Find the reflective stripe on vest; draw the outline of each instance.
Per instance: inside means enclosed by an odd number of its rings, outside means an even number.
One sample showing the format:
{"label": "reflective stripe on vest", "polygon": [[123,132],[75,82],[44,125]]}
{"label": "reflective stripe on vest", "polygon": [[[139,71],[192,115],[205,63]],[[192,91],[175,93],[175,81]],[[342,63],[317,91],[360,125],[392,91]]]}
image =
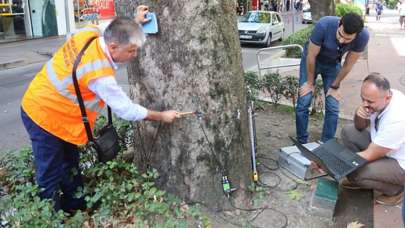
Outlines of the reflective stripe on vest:
{"label": "reflective stripe on vest", "polygon": [[[52,84],[56,87],[59,93],[63,96],[69,98],[73,102],[78,105],[79,105],[76,94],[72,94],[68,92],[67,87],[73,83],[73,78],[68,76],[64,76],[62,80],[59,80],[52,66],[53,58],[46,63],[47,74],[48,78]],[[77,78],[79,81],[81,77],[87,73],[96,70],[106,67],[110,67],[111,66],[108,60],[97,60],[93,62],[87,63],[77,69]],[[95,112],[100,113],[103,109],[98,105],[101,100],[96,96],[93,101],[84,101],[85,107]]]}
{"label": "reflective stripe on vest", "polygon": [[[29,117],[39,126],[48,132],[65,141],[77,145],[81,145],[87,143],[87,137],[82,120],[79,105],[75,91],[72,76],[73,63],[78,53],[87,41],[94,36],[99,37],[99,31],[96,27],[91,27],[80,30],[69,39],[54,55],[34,78],[26,92],[22,100],[22,107]],[[83,56],[77,70],[77,75],[83,99],[91,127],[93,127],[98,113],[104,110],[104,102],[93,92],[88,88],[88,83],[98,78],[109,76],[115,76],[115,71],[108,59],[108,56],[100,45],[99,39],[95,39],[90,45]]]}

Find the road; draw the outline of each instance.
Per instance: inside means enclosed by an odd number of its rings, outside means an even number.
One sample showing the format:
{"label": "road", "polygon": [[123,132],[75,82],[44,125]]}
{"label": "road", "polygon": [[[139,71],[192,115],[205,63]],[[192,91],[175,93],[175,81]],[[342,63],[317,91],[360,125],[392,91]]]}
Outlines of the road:
{"label": "road", "polygon": [[[245,71],[256,71],[257,69],[257,63],[256,52],[263,47],[252,45],[244,45],[242,46],[242,50],[243,66]],[[287,37],[291,35],[293,26],[291,22],[288,17],[283,17],[283,18],[285,25],[285,29],[284,37]],[[295,19],[294,30],[295,32],[300,30],[308,26],[309,25],[303,24],[302,24],[300,20],[297,16]],[[275,42],[270,46],[276,46],[281,45],[281,42]]]}
{"label": "road", "polygon": [[[26,66],[0,71],[0,146],[0,155],[6,151],[17,150],[30,145],[29,139],[20,118],[20,107],[21,99],[24,93],[33,77],[42,67],[43,63],[38,63]],[[124,68],[118,70],[117,75],[118,82],[123,86],[124,90],[128,88],[126,69]]]}
{"label": "road", "polygon": [[[20,119],[20,105],[21,99],[25,91],[33,77],[41,68],[43,63],[41,63],[0,71],[0,150],[0,154],[10,150],[17,150],[30,145],[28,136]],[[256,68],[256,51],[263,47],[259,47],[250,45],[248,46],[243,46],[242,49],[243,65],[245,70],[254,69]],[[127,77],[125,68],[118,71],[117,79],[120,85],[126,90],[128,89]],[[291,34],[292,25],[286,21],[286,28],[285,37]],[[306,27],[299,23],[296,23],[294,28],[299,29]],[[280,45],[280,42],[271,45]]]}

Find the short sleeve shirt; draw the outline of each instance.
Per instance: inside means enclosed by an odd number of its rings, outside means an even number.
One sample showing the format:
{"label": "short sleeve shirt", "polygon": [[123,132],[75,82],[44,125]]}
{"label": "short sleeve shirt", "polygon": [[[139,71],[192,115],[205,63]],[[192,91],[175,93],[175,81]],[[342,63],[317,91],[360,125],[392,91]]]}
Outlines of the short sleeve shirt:
{"label": "short sleeve shirt", "polygon": [[375,144],[379,146],[391,149],[391,151],[386,156],[396,159],[401,167],[405,170],[405,103],[405,95],[401,92],[397,90],[392,90],[392,97],[390,102],[383,112],[379,114],[375,113],[370,116],[370,129],[371,141]]}
{"label": "short sleeve shirt", "polygon": [[320,51],[317,57],[317,60],[323,63],[332,63],[330,64],[340,63],[341,59],[344,54],[349,51],[360,52],[364,51],[369,39],[369,34],[367,29],[363,29],[356,37],[353,41],[347,44],[340,45],[336,37],[337,30],[339,25],[340,18],[335,16],[327,16],[321,18],[317,23],[314,28],[309,39],[314,44],[321,47]]}

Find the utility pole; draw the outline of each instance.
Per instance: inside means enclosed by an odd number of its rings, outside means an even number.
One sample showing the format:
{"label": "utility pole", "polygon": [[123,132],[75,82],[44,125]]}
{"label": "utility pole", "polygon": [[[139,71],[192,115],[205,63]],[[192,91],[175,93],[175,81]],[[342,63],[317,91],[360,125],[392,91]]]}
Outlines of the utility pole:
{"label": "utility pole", "polygon": [[292,14],[292,34],[296,33],[295,32],[295,6],[294,2],[290,2],[290,6]]}
{"label": "utility pole", "polygon": [[69,39],[71,37],[70,24],[69,8],[69,4],[68,0],[64,0],[65,9],[65,13],[66,29],[66,39]]}

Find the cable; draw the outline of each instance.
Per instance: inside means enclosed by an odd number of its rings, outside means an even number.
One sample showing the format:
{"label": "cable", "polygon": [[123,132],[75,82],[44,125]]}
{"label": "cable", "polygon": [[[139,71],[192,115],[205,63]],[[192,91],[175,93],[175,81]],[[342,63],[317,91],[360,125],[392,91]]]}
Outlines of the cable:
{"label": "cable", "polygon": [[[235,205],[231,199],[230,195],[230,191],[227,198],[232,208],[239,210],[248,212],[259,211],[253,218],[247,221],[251,227],[257,227],[250,223],[255,220],[258,216],[266,210],[271,210],[277,213],[281,214],[285,221],[281,228],[285,228],[288,224],[288,217],[284,213],[280,211],[270,207],[248,208],[242,208]],[[213,145],[208,138],[208,136],[204,128],[201,117],[198,117],[199,121],[199,125],[203,133],[204,137],[207,142],[209,149],[217,164],[220,168],[222,172],[222,177],[226,176],[226,170],[217,156],[213,148]],[[273,188],[277,187],[281,182],[280,176],[274,173],[270,172],[278,178],[278,183],[274,186],[270,186],[260,181],[258,182],[262,187]],[[271,158],[267,158],[264,156],[261,157],[264,159],[271,160],[276,164],[276,168],[272,168],[267,166],[263,164],[264,167],[270,170],[275,170],[279,168],[278,162]],[[230,221],[223,217],[219,216],[220,217],[227,222],[237,226],[244,227],[243,225]],[[233,134],[229,143],[225,150],[229,151],[231,145],[234,138]]]}
{"label": "cable", "polygon": [[141,162],[146,165],[144,166],[148,169],[150,168],[151,164],[151,159],[152,155],[156,148],[155,147],[157,143],[157,137],[159,134],[162,124],[163,123],[159,123],[158,127],[154,135],[152,143],[151,148],[148,153],[145,147],[146,145],[144,138],[141,134],[141,130],[142,130],[144,133],[145,129],[141,129],[141,123],[137,123],[136,125],[137,133],[139,140],[138,140],[140,144],[141,148],[140,155],[141,153]]}
{"label": "cable", "polygon": [[155,151],[155,147],[157,143],[156,144],[157,140],[157,137],[159,134],[162,124],[162,122],[159,122],[159,124],[154,136],[152,143],[152,144],[149,155],[147,158],[147,160],[150,164],[152,155]]}
{"label": "cable", "polygon": [[212,155],[215,159],[215,161],[221,170],[221,174],[222,176],[226,175],[226,171],[224,166],[223,166],[221,162],[217,156],[218,155],[214,152],[212,143],[209,140],[202,123],[200,118],[199,124],[200,128],[201,128],[206,140],[208,144],[209,150],[210,150]]}
{"label": "cable", "polygon": [[275,165],[274,169],[273,167],[270,167],[265,164],[263,163],[258,164],[263,166],[267,169],[273,171],[278,170],[280,168],[279,164],[277,160],[266,156],[262,154],[258,154],[257,158],[265,160],[268,160],[274,163]]}
{"label": "cable", "polygon": [[283,228],[287,227],[288,223],[288,218],[286,214],[274,208],[267,206],[255,208],[241,208],[237,206],[232,202],[231,197],[229,197],[228,200],[232,208],[233,207],[235,209],[248,212],[259,211],[261,211],[255,215],[252,219],[248,220],[249,224],[253,227],[258,227],[251,224],[260,214],[261,214],[266,210],[270,210],[275,212],[279,214],[284,218],[284,222],[281,227],[282,228]]}

